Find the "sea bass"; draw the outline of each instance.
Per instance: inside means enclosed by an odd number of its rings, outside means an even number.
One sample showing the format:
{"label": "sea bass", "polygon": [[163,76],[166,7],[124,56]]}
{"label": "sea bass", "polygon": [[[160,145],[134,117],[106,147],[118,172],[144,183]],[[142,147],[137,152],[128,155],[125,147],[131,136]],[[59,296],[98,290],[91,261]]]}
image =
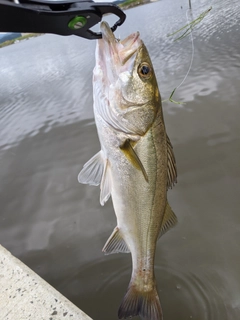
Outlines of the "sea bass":
{"label": "sea bass", "polygon": [[79,182],[94,185],[100,185],[100,202],[103,206],[111,195],[117,219],[117,225],[104,247],[102,251],[108,254],[122,252],[131,252],[132,260],[132,277],[126,294],[119,308],[118,315],[120,319],[138,315],[147,320],[163,320],[161,307],[156,287],[154,272],[154,262],[157,239],[177,223],[177,219],[170,207],[167,200],[167,189],[173,186],[176,181],[177,173],[175,159],[171,143],[166,133],[161,104],[161,98],[153,68],[148,52],[138,33],[134,33],[121,41],[116,39],[107,23],[102,21],[101,25],[102,39],[98,40],[96,51],[96,64],[93,75],[94,109],[96,125],[101,146],[101,150],[86,163],[78,177]]}

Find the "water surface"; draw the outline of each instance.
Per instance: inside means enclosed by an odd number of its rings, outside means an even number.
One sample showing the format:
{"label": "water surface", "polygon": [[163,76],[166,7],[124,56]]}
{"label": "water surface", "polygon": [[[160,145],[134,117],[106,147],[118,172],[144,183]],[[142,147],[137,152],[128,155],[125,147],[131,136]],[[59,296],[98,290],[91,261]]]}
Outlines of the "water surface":
{"label": "water surface", "polygon": [[[117,319],[117,310],[129,282],[131,271],[131,257],[123,254],[103,256],[101,250],[116,224],[111,200],[102,208],[99,203],[99,188],[77,184],[77,176],[84,163],[100,149],[92,112],[92,76],[95,42],[73,37],[61,37],[50,34],[0,49],[0,243],[39,274],[95,320]],[[167,130],[173,144],[178,166],[178,184],[169,193],[169,201],[179,220],[179,224],[158,242],[156,262],[156,276],[165,320],[238,320],[240,316],[240,253],[239,249],[240,237],[240,123],[240,54],[239,35],[240,1],[221,0],[209,1],[193,1],[193,19],[212,5],[213,9],[193,33],[195,50],[192,68],[186,81],[175,95],[175,99],[185,101],[184,106],[167,103],[163,105]],[[139,30],[152,58],[163,99],[168,98],[172,90],[180,83],[187,71],[191,56],[191,44],[188,38],[175,43],[166,35],[186,24],[187,1],[162,1],[127,10],[127,21],[115,34],[123,38],[132,32]]]}

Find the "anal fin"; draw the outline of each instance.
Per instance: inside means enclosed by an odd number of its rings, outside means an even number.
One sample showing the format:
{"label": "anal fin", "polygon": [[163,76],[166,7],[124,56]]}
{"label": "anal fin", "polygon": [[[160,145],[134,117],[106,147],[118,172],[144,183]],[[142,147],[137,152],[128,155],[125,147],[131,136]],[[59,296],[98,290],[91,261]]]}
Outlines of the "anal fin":
{"label": "anal fin", "polygon": [[170,229],[176,225],[178,221],[176,216],[172,210],[170,206],[167,201],[167,203],[165,208],[165,212],[164,214],[160,231],[159,236],[159,238],[164,234]]}
{"label": "anal fin", "polygon": [[129,253],[130,251],[126,243],[122,237],[121,235],[118,227],[116,227],[113,231],[111,235],[104,246],[102,250],[105,254],[120,253]]}
{"label": "anal fin", "polygon": [[144,177],[147,183],[148,181],[148,176],[142,163],[138,156],[134,150],[131,144],[129,139],[128,138],[120,148],[122,152],[123,152],[126,157],[135,168],[141,171],[142,171]]}

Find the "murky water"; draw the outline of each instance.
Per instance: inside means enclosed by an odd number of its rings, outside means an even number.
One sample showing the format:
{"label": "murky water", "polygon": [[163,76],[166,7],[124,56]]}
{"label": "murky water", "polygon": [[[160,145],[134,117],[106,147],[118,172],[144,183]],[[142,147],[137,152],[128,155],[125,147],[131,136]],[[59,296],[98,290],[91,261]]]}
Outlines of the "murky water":
{"label": "murky water", "polygon": [[[77,175],[84,163],[100,149],[93,118],[91,77],[94,64],[94,51],[95,43],[74,37],[59,37],[50,34],[0,49],[0,243],[23,261],[93,318],[94,320],[117,319],[117,310],[129,282],[131,271],[131,257],[123,254],[103,256],[101,249],[117,223],[110,200],[103,208],[99,203],[99,188],[77,184]],[[186,81],[176,94],[175,99],[185,101],[185,105],[164,104],[165,123],[174,148],[178,166],[178,184],[169,193],[169,201],[179,220],[178,226],[165,235],[158,243],[156,262],[156,275],[165,320],[238,320],[240,316],[240,213],[240,43],[240,2],[227,0],[203,1],[193,1],[193,17],[197,16],[211,5],[213,9],[193,33],[195,50],[192,69]],[[185,24],[188,1],[163,1],[128,10],[126,23],[115,33],[123,37],[138,29],[150,52],[158,79],[162,97],[166,99],[183,78],[188,68],[191,55],[191,44],[188,38],[174,43],[166,35]]]}

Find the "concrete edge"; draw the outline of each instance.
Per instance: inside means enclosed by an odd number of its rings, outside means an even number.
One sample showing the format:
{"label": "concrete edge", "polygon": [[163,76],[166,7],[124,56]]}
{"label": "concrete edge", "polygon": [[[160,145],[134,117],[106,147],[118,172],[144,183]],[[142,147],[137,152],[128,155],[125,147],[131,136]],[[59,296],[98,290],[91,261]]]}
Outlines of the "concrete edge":
{"label": "concrete edge", "polygon": [[18,259],[13,256],[10,252],[0,245],[0,319],[9,320],[14,320],[19,319],[23,320],[27,319],[42,320],[71,320],[75,319],[82,320],[93,320],[78,308],[60,293],[28,267]]}

